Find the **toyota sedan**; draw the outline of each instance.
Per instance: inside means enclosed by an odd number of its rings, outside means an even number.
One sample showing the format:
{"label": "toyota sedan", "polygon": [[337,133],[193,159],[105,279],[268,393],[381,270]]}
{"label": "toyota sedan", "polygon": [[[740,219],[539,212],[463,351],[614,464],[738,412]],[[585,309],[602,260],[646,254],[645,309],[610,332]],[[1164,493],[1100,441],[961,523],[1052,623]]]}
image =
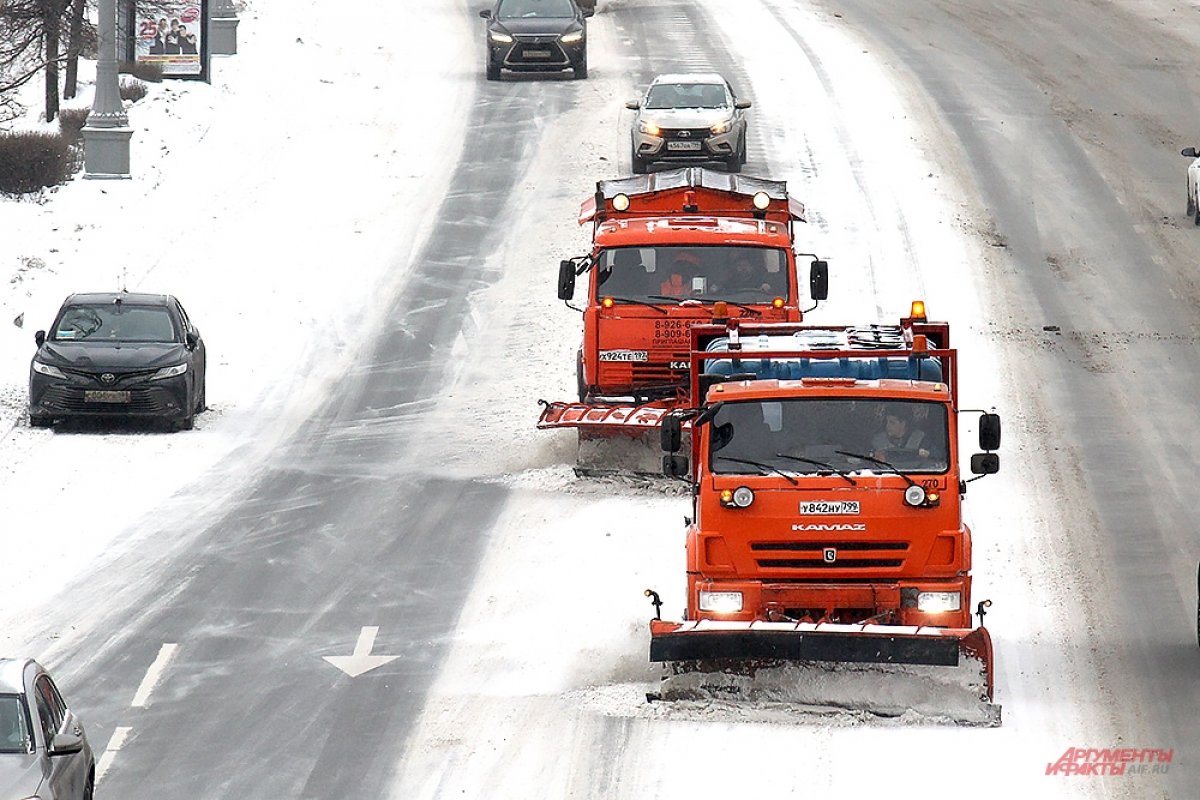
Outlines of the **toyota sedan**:
{"label": "toyota sedan", "polygon": [[72,294],[62,305],[49,332],[39,330],[34,337],[38,347],[30,366],[29,417],[31,427],[48,427],[58,420],[87,417],[159,419],[178,429],[192,429],[195,415],[206,409],[206,351],[200,333],[178,300],[170,295],[119,293]]}

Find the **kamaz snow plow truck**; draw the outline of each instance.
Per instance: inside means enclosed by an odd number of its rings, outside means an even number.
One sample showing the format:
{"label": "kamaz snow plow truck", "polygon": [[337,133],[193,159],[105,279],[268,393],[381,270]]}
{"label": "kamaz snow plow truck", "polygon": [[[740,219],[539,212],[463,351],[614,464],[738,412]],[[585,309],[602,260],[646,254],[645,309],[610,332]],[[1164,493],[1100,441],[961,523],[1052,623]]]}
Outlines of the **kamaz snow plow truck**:
{"label": "kamaz snow plow truck", "polygon": [[[545,403],[537,427],[579,429],[581,472],[627,471],[657,473],[659,462],[657,431],[662,414],[676,407],[690,407],[688,359],[692,325],[728,319],[773,322],[801,322],[802,288],[797,277],[794,222],[804,220],[804,206],[788,196],[785,183],[695,168],[688,168],[597,183],[596,193],[582,204],[579,222],[593,225],[592,252],[560,263],[557,296],[583,315],[583,339],[577,355],[578,401]],[[812,256],[807,294],[814,304],[827,296],[828,264]],[[571,305],[577,278],[587,275],[587,295],[582,308]]]}
{"label": "kamaz snow plow truck", "polygon": [[[664,473],[692,480],[695,502],[686,537],[687,603],[684,621],[661,620],[661,599],[652,589],[651,660],[667,665],[659,697],[670,700],[743,698],[858,710],[889,716],[911,711],[964,724],[999,725],[1000,708],[993,704],[993,652],[982,618],[991,601],[977,603],[980,626],[972,626],[971,532],[962,520],[961,505],[967,488],[958,453],[959,409],[955,350],[950,347],[949,324],[925,321],[923,305],[914,303],[913,315],[896,326],[818,327],[738,321],[692,328],[691,383],[699,407],[666,415],[660,428]],[[979,452],[970,458],[970,471],[979,477],[999,470],[1000,419],[982,412],[978,421]],[[690,449],[682,450],[683,422],[691,423]]]}

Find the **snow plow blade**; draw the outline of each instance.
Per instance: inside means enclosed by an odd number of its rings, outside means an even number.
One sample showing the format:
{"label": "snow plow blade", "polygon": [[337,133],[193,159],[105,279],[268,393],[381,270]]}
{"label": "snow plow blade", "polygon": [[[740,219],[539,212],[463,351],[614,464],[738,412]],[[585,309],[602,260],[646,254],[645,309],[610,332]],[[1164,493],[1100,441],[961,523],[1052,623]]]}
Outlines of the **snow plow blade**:
{"label": "snow plow blade", "polygon": [[991,727],[1000,725],[1000,706],[993,704],[993,655],[990,636],[985,628],[955,629],[877,625],[705,621],[680,623],[652,620],[650,660],[667,666],[657,700],[745,700],[794,704],[803,707],[864,712],[894,718],[913,712],[927,718],[948,719],[958,724]]}
{"label": "snow plow blade", "polygon": [[[609,405],[559,402],[545,403],[537,425],[538,429],[571,428],[578,430],[579,448],[575,470],[577,474],[587,476],[620,476],[663,477],[660,435],[662,417],[671,412],[675,404],[668,401],[656,401],[645,405]],[[689,426],[685,423],[684,450],[688,447],[687,434]]]}

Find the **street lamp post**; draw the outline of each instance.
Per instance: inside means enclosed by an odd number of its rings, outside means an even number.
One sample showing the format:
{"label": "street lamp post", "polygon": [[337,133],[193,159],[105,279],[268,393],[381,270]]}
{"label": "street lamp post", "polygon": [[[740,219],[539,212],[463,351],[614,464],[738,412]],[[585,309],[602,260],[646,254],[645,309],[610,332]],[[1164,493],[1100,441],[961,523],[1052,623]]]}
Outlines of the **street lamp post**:
{"label": "street lamp post", "polygon": [[120,95],[118,79],[116,28],[117,7],[116,0],[99,0],[99,43],[96,85],[93,105],[82,131],[85,155],[85,178],[130,178],[130,141],[132,134]]}
{"label": "street lamp post", "polygon": [[208,30],[209,44],[208,49],[209,55],[237,55],[237,29],[239,20],[232,0],[213,0],[209,21]]}

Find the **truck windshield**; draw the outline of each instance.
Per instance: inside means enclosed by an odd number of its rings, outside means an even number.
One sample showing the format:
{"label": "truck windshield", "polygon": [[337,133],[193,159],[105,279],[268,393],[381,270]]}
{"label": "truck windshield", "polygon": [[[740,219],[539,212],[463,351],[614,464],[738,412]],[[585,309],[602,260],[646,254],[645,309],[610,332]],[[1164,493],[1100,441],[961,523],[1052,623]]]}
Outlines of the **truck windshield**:
{"label": "truck windshield", "polygon": [[718,300],[767,305],[776,297],[791,298],[787,251],[783,249],[746,246],[714,246],[708,247],[659,246],[611,248],[601,251],[595,261],[595,300],[608,296],[663,303],[662,296],[684,300],[690,297],[703,298],[703,302]]}
{"label": "truck windshield", "polygon": [[828,398],[775,401],[725,402],[708,427],[710,469],[716,474],[761,474],[761,470],[750,469],[730,459],[757,462],[797,474],[826,474],[836,470],[849,473],[861,471],[887,472],[882,466],[846,454],[857,453],[888,462],[905,473],[942,473],[948,469],[948,424],[946,407],[940,403],[905,400],[881,399]]}

